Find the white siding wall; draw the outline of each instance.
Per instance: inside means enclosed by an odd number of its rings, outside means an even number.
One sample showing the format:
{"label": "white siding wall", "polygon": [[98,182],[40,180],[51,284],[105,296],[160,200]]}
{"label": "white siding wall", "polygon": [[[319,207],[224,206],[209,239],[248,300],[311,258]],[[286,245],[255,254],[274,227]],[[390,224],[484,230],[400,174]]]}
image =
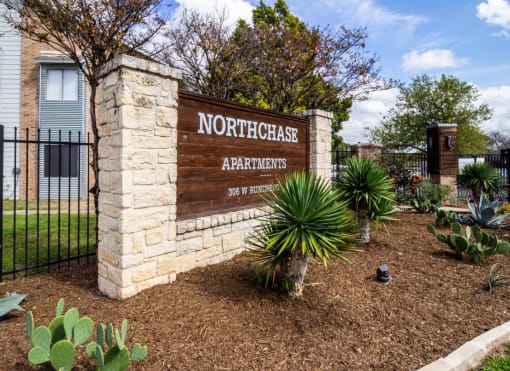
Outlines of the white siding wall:
{"label": "white siding wall", "polygon": [[[11,28],[6,22],[4,18],[0,15],[0,124],[5,126],[5,138],[13,138],[14,131],[14,127],[20,127],[20,122],[21,56],[21,36],[19,32]],[[12,144],[6,144],[5,148],[4,163],[4,198],[12,198],[14,194],[14,189],[17,184],[17,179],[15,179],[14,168],[19,166],[19,151],[17,154],[17,160],[18,164],[14,164],[14,148]],[[4,4],[0,3],[0,14],[4,13],[6,9]],[[19,189],[15,192],[19,194]]]}

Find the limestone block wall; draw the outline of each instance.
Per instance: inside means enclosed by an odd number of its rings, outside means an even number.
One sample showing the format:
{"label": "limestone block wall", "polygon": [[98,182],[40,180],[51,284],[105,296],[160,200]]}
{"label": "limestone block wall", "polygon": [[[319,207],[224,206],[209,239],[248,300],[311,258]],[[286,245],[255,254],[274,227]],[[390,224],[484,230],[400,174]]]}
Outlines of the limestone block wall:
{"label": "limestone block wall", "polygon": [[329,183],[331,180],[331,142],[332,138],[331,133],[331,126],[333,117],[333,113],[321,110],[310,110],[301,114],[305,117],[309,118],[310,122],[309,147],[309,170],[313,173],[323,178]]}
{"label": "limestone block wall", "polygon": [[175,267],[168,264],[169,257],[177,251],[175,238],[176,234],[177,128],[177,91],[180,72],[166,66],[144,60],[126,56],[120,56],[107,65],[98,91],[99,161],[100,173],[99,177],[100,195],[99,203],[98,264],[99,275],[98,280],[99,289],[108,296],[119,299],[131,296],[146,288],[175,280]]}
{"label": "limestone block wall", "polygon": [[246,239],[253,229],[258,223],[258,217],[262,216],[262,211],[258,209],[248,209],[237,211],[181,221],[177,222],[176,251],[174,261],[176,273],[184,272],[197,267],[218,263],[229,259],[245,250],[247,246]]}

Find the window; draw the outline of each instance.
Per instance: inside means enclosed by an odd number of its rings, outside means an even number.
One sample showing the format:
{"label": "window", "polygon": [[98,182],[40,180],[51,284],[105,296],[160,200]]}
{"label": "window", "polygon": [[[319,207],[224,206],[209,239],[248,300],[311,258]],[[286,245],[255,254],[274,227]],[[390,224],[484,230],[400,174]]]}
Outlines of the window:
{"label": "window", "polygon": [[61,145],[44,145],[44,177],[78,177],[78,162],[79,158],[78,153],[78,145],[63,144]]}
{"label": "window", "polygon": [[48,69],[47,72],[46,100],[74,101],[78,100],[78,69]]}

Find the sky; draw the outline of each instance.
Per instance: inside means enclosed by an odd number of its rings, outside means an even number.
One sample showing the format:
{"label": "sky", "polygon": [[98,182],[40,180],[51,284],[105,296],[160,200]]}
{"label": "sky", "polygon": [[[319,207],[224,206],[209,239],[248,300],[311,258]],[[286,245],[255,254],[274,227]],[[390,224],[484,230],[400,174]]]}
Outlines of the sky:
{"label": "sky", "polygon": [[[333,31],[341,26],[366,28],[368,35],[366,49],[379,57],[380,76],[388,79],[393,78],[407,85],[414,77],[424,74],[439,78],[442,74],[451,75],[476,86],[483,101],[493,109],[493,117],[480,125],[485,132],[499,131],[510,136],[510,0],[423,0],[419,1],[395,0],[287,0],[290,11],[310,26],[330,27]],[[347,143],[367,142],[368,129],[378,125],[389,109],[394,106],[399,89],[393,89],[372,93],[368,100],[354,102],[350,118],[340,133]],[[174,0],[177,4],[177,13],[182,6],[206,12],[225,7],[233,23],[238,18],[251,19],[251,10],[258,4],[259,0]],[[266,4],[273,6],[274,0],[264,0]]]}

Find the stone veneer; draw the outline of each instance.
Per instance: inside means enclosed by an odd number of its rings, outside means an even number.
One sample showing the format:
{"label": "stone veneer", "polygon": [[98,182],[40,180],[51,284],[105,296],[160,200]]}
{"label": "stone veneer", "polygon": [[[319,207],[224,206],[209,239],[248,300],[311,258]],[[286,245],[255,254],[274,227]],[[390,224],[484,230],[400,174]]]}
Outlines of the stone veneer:
{"label": "stone veneer", "polygon": [[331,129],[333,113],[317,109],[313,110],[309,110],[300,114],[305,117],[306,117],[310,120],[309,143],[309,170],[313,173],[325,179],[328,183],[331,182],[331,142],[332,138]]}
{"label": "stone veneer", "polygon": [[[157,63],[123,55],[116,58],[105,67],[98,90],[97,105],[98,124],[100,137],[99,148],[100,185],[98,233],[98,283],[100,291],[113,298],[123,299],[158,284],[165,284],[175,280],[177,274],[197,267],[221,262],[245,250],[246,238],[256,225],[263,211],[252,208],[177,222],[176,215],[177,146],[177,106],[178,82],[181,77],[180,71]],[[310,111],[305,114],[311,118],[309,170],[330,180],[331,114],[320,111]]]}

